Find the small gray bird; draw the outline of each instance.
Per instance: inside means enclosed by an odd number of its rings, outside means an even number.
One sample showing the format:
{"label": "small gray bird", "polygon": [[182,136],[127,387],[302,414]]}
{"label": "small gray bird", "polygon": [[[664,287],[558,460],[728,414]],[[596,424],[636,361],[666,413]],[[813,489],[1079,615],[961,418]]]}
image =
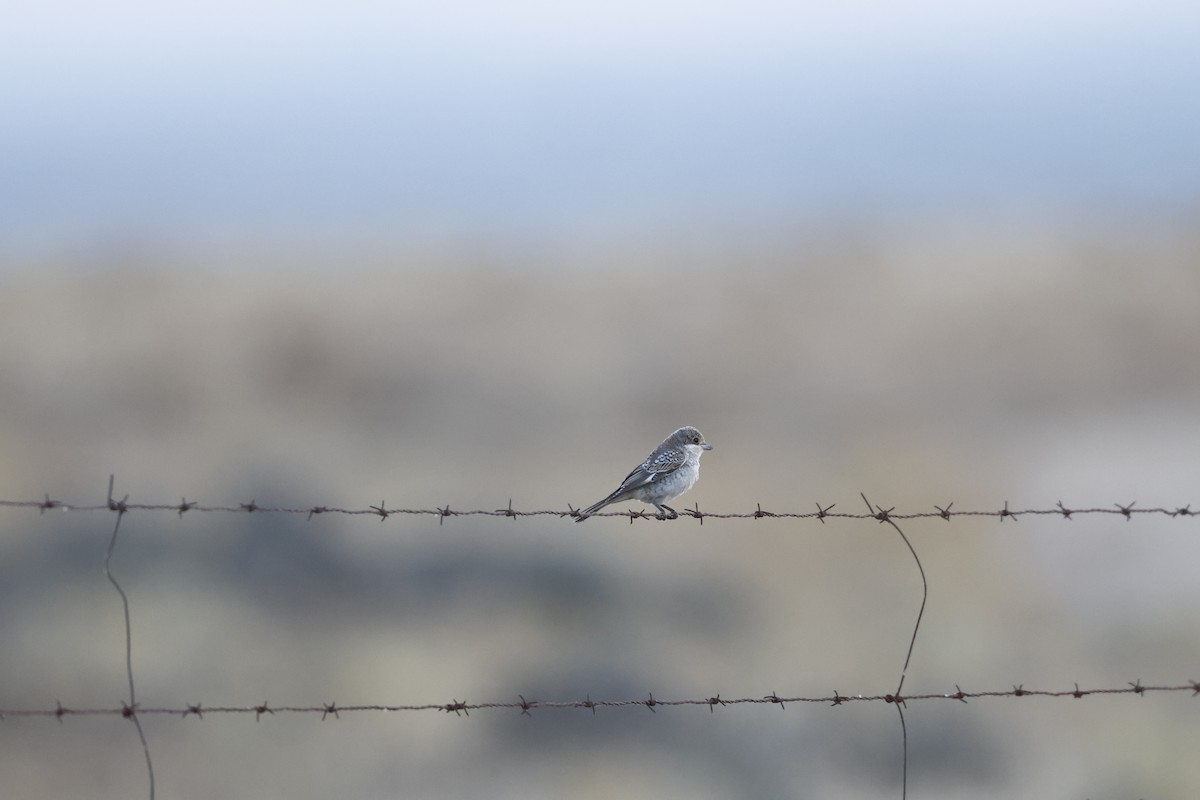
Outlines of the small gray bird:
{"label": "small gray bird", "polygon": [[676,519],[679,515],[667,503],[690,489],[698,481],[700,457],[704,451],[714,449],[696,428],[687,426],[677,430],[663,441],[641,464],[630,473],[613,493],[579,513],[575,521],[582,521],[609,504],[630,500],[638,500],[655,506],[658,510],[657,519]]}

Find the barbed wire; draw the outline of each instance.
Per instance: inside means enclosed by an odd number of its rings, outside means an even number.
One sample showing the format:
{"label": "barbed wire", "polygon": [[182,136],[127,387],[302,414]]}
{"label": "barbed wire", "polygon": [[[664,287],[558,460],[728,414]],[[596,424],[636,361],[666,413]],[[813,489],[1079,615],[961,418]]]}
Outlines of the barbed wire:
{"label": "barbed wire", "polygon": [[[394,515],[438,517],[440,523],[451,517],[485,517],[508,518],[539,517],[578,518],[580,510],[570,505],[565,509],[518,510],[513,508],[511,498],[506,508],[489,510],[485,509],[456,510],[449,505],[431,508],[386,508],[386,501],[362,508],[317,505],[301,507],[260,505],[255,500],[235,505],[206,505],[183,498],[177,503],[133,503],[111,500],[102,504],[77,504],[53,499],[47,493],[42,500],[0,499],[0,507],[81,512],[110,511],[148,511],[173,512],[181,517],[187,513],[278,514],[313,516],[328,514],[377,517],[382,521]],[[1022,516],[1049,516],[1070,520],[1076,516],[1091,515],[1120,516],[1129,521],[1136,515],[1153,515],[1173,518],[1200,516],[1200,510],[1192,510],[1189,504],[1183,506],[1138,508],[1135,503],[1113,503],[1111,507],[1068,507],[1060,501],[1053,507],[1010,509],[1007,501],[996,510],[953,510],[953,501],[944,506],[934,505],[934,511],[897,512],[894,507],[866,512],[833,511],[837,504],[815,503],[816,511],[772,511],[764,509],[757,502],[755,510],[746,512],[707,512],[698,507],[679,509],[680,518],[686,516],[697,520],[702,524],[705,519],[791,519],[824,521],[828,519],[864,520],[873,519],[880,521],[976,517],[1018,520]],[[619,517],[633,522],[639,520],[660,521],[653,512],[632,509],[623,511],[597,512],[588,517]]]}
{"label": "barbed wire", "polygon": [[1082,689],[1076,682],[1073,689],[1055,690],[1030,689],[1018,684],[1003,690],[964,691],[956,684],[954,692],[904,695],[888,694],[842,694],[836,690],[832,695],[812,696],[781,696],[773,692],[761,697],[722,698],[720,694],[705,698],[662,700],[648,694],[646,699],[593,700],[589,695],[583,700],[550,701],[528,700],[519,694],[519,701],[471,703],[455,699],[448,703],[402,704],[365,704],[343,705],[332,703],[273,706],[266,702],[251,705],[207,706],[197,703],[188,703],[175,707],[136,708],[124,703],[119,707],[97,708],[70,708],[59,703],[53,708],[21,709],[0,709],[0,718],[42,717],[62,719],[73,716],[120,716],[134,719],[137,715],[194,716],[233,714],[254,714],[257,720],[264,715],[285,714],[321,714],[323,720],[330,716],[338,717],[340,713],[433,711],[469,715],[469,711],[492,710],[519,710],[524,714],[541,709],[581,709],[593,711],[609,708],[645,707],[652,711],[662,707],[708,707],[710,711],[718,707],[746,705],[761,706],[796,704],[821,704],[837,706],[853,703],[880,703],[906,705],[911,702],[953,700],[965,703],[970,699],[1039,697],[1044,698],[1080,698],[1102,695],[1137,695],[1188,692],[1194,697],[1200,693],[1200,681],[1191,680],[1175,685],[1143,685],[1139,679],[1121,687]]}
{"label": "barbed wire", "polygon": [[[891,693],[812,696],[780,696],[774,692],[761,697],[722,698],[720,694],[705,698],[662,700],[648,694],[646,699],[592,700],[589,694],[584,700],[537,701],[518,695],[520,701],[470,703],[463,701],[409,705],[323,703],[273,706],[268,704],[207,706],[190,702],[177,707],[141,707],[135,696],[132,631],[128,597],[110,568],[123,517],[132,511],[192,513],[267,514],[305,515],[306,521],[323,514],[377,517],[381,521],[396,515],[438,517],[439,526],[452,517],[526,518],[531,517],[580,518],[580,511],[568,503],[567,510],[514,510],[511,498],[504,509],[453,510],[450,505],[432,508],[387,508],[385,501],[361,509],[321,505],[301,507],[259,505],[256,500],[235,505],[205,505],[182,497],[179,503],[130,503],[128,495],[117,501],[113,493],[114,477],[110,475],[107,500],[102,504],[75,504],[53,499],[45,492],[42,500],[0,500],[0,508],[85,512],[108,511],[117,514],[104,560],[105,575],[120,596],[124,613],[125,668],[130,698],[118,707],[67,708],[57,701],[55,708],[0,708],[0,718],[55,718],[60,722],[71,716],[120,716],[134,722],[145,757],[151,800],[155,797],[155,781],[150,749],[139,719],[142,715],[193,716],[254,713],[256,720],[279,713],[320,714],[322,720],[354,712],[436,711],[468,716],[472,710],[518,710],[527,716],[540,709],[603,709],[643,706],[654,712],[659,707],[707,707],[712,713],[717,706],[811,704],[838,706],[856,702],[884,702],[895,706],[901,722],[903,759],[902,798],[907,797],[908,741],[904,710],[910,702],[952,699],[965,703],[970,699],[1042,697],[1079,699],[1087,696],[1191,692],[1193,697],[1200,694],[1200,681],[1190,680],[1178,685],[1143,685],[1140,679],[1115,688],[1081,689],[1077,682],[1071,690],[1026,689],[1021,683],[1008,689],[967,692],[956,685],[953,693],[901,694],[928,597],[928,584],[919,556],[898,522],[910,520],[971,517],[1018,521],[1024,515],[1069,519],[1084,515],[1119,515],[1129,522],[1136,516],[1194,517],[1200,514],[1188,506],[1137,508],[1135,503],[1113,503],[1111,507],[1067,507],[1061,500],[1052,508],[1010,509],[1008,500],[997,510],[954,510],[952,501],[931,511],[897,512],[895,507],[883,508],[862,496],[867,512],[834,511],[836,504],[814,503],[816,510],[775,512],[763,509],[760,503],[750,512],[703,512],[698,505],[680,511],[680,517],[691,517],[702,525],[705,519],[739,519],[844,520],[873,520],[890,525],[902,539],[916,563],[921,578],[922,596],[896,690]],[[644,510],[606,511],[591,516],[627,518],[631,524],[639,520],[659,520],[658,516]]]}

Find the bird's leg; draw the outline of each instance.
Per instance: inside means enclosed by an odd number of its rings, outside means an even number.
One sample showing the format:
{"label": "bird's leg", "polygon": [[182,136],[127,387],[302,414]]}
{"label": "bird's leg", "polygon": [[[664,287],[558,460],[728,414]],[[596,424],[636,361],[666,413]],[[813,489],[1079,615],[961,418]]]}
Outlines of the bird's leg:
{"label": "bird's leg", "polygon": [[656,504],[656,508],[658,508],[660,513],[656,514],[656,519],[663,520],[673,520],[678,518],[678,513],[671,507],[664,505]]}

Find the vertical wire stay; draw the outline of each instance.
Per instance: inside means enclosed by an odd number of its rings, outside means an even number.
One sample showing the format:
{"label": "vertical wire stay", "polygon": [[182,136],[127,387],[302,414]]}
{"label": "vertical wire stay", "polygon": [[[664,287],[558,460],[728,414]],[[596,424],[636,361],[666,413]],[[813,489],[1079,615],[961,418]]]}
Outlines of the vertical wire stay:
{"label": "vertical wire stay", "polygon": [[125,644],[126,666],[129,694],[129,701],[122,713],[134,722],[144,752],[149,782],[149,800],[155,799],[155,782],[151,756],[148,743],[138,717],[132,663],[132,641],[130,609],[127,596],[111,570],[111,560],[118,537],[121,522],[128,509],[127,503],[128,495],[118,502],[113,500],[114,475],[110,475],[108,493],[108,507],[116,513],[116,519],[104,560],[104,568],[106,577],[119,594],[122,599],[125,630]]}
{"label": "vertical wire stay", "polygon": [[904,701],[902,691],[920,625],[922,620],[928,597],[928,584],[920,559],[908,538],[889,513],[890,509],[886,510],[880,507],[872,505],[864,493],[860,493],[871,514],[881,523],[885,522],[891,525],[900,536],[916,563],[922,583],[922,598],[913,629],[898,685],[894,698],[894,703],[898,711],[902,728],[902,800],[907,800],[907,766],[908,762],[907,727],[903,711]]}

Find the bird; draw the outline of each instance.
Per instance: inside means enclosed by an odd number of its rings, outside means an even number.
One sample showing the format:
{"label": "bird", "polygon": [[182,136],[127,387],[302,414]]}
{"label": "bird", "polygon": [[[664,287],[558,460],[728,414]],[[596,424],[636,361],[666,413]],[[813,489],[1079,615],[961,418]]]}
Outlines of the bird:
{"label": "bird", "polygon": [[654,449],[642,464],[632,470],[616,490],[600,501],[577,513],[576,521],[580,522],[609,504],[631,500],[638,500],[654,506],[658,511],[656,519],[677,519],[678,513],[666,503],[688,491],[698,480],[700,458],[703,452],[714,448],[695,427],[685,426],[675,431]]}

